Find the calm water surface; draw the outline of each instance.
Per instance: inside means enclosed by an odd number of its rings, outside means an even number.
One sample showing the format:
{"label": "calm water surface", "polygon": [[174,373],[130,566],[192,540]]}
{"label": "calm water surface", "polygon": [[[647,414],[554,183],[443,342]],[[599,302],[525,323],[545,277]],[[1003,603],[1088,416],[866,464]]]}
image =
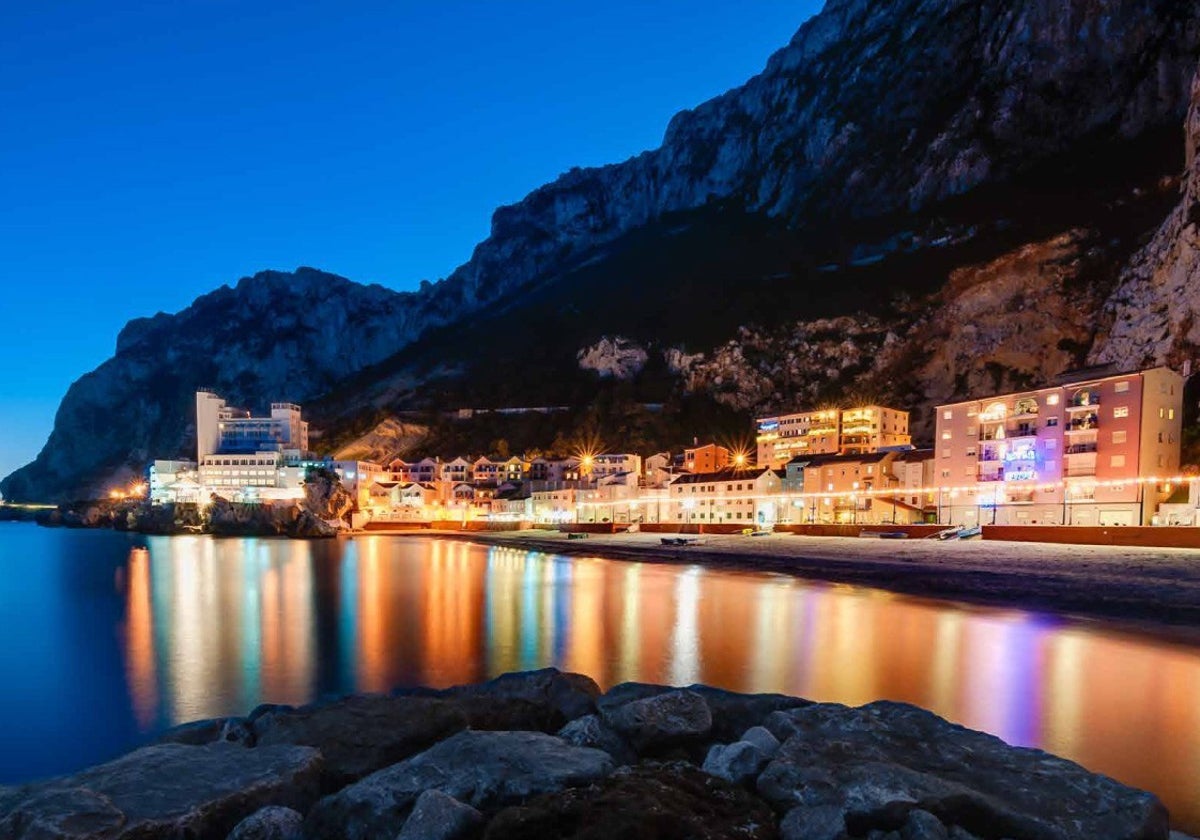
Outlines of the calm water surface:
{"label": "calm water surface", "polygon": [[1200,829],[1200,649],[1117,633],[1021,611],[972,608],[778,576],[561,556],[432,539],[375,537],[323,542],[135,536],[102,531],[48,530],[18,523],[0,526],[0,784],[65,772],[112,757],[179,721],[245,712],[261,702],[301,703],[325,694],[419,684],[445,686],[548,665],[589,674],[605,687],[628,680],[681,684],[703,682],[741,691],[775,691],[855,705],[883,698],[915,703],[1016,744],[1039,746],[1162,796],[1179,825]]}

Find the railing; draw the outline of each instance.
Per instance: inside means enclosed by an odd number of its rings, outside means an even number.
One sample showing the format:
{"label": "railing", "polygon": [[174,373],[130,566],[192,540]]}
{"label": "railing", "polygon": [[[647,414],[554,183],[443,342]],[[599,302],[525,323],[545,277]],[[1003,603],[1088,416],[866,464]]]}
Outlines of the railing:
{"label": "railing", "polygon": [[1098,414],[1092,414],[1084,417],[1071,420],[1067,425],[1066,431],[1071,432],[1093,430],[1097,428],[1099,419]]}
{"label": "railing", "polygon": [[1065,472],[1065,475],[1069,477],[1092,476],[1096,475],[1096,469],[1094,464],[1072,467],[1068,467]]}
{"label": "railing", "polygon": [[1071,409],[1098,406],[1100,403],[1100,397],[1095,394],[1090,394],[1084,398],[1074,398],[1068,403],[1067,408]]}
{"label": "railing", "polygon": [[1082,444],[1077,444],[1066,447],[1064,451],[1066,455],[1072,455],[1097,452],[1097,443],[1084,443]]}

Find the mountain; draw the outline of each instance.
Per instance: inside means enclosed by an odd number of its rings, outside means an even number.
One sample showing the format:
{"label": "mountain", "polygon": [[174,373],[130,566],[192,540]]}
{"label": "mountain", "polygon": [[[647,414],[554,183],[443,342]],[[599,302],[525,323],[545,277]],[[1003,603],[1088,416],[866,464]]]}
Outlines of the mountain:
{"label": "mountain", "polygon": [[7,498],[56,499],[93,490],[149,456],[186,452],[191,390],[206,384],[252,406],[273,398],[306,401],[330,444],[344,444],[404,411],[507,404],[572,404],[602,426],[636,404],[702,399],[745,414],[809,401],[875,395],[913,408],[918,431],[936,400],[1038,380],[1091,358],[1135,364],[1147,359],[1182,359],[1192,348],[1196,305],[1165,307],[1194,274],[1193,182],[1184,178],[1184,123],[1200,53],[1200,0],[894,0],[832,0],[748,83],[671,119],[660,147],[614,166],[574,170],[493,215],[491,235],[446,279],[405,295],[309,270],[264,273],[201,298],[185,311],[133,322],[122,331],[114,357],[70,387],[39,459],[0,482]]}

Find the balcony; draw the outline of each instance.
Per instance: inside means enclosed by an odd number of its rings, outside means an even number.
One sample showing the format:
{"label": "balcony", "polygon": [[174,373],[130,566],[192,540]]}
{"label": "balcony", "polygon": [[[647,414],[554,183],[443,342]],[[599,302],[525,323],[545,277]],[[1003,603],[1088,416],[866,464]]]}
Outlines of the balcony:
{"label": "balcony", "polygon": [[1100,405],[1100,399],[1099,395],[1093,392],[1087,392],[1071,399],[1066,406],[1067,410],[1070,411],[1095,407]]}
{"label": "balcony", "polygon": [[1097,452],[1097,442],[1087,442],[1089,443],[1074,444],[1069,446],[1064,449],[1064,453],[1069,456],[1073,455],[1077,455]]}
{"label": "balcony", "polygon": [[1097,413],[1093,413],[1088,415],[1071,419],[1066,425],[1065,432],[1069,434],[1088,431],[1095,431],[1098,427],[1099,417]]}
{"label": "balcony", "polygon": [[1068,465],[1065,471],[1066,477],[1088,477],[1096,475],[1096,466],[1094,462],[1077,465],[1073,464]]}
{"label": "balcony", "polygon": [[1033,437],[1037,435],[1037,429],[1036,425],[1028,423],[1021,423],[1006,431],[1007,438]]}

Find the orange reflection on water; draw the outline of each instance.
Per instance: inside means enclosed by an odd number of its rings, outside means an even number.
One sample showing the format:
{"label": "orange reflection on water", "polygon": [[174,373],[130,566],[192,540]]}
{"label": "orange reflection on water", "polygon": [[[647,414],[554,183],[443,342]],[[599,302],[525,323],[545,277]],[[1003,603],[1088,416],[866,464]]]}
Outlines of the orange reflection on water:
{"label": "orange reflection on water", "polygon": [[125,641],[128,679],[137,721],[173,721],[244,712],[260,702],[303,702],[325,693],[386,690],[398,684],[448,685],[548,664],[589,674],[605,687],[627,680],[683,684],[700,681],[739,691],[774,691],[854,705],[882,698],[917,703],[953,720],[1023,745],[1040,746],[1160,795],[1185,827],[1200,828],[1200,796],[1191,784],[1200,766],[1200,650],[1012,611],[976,609],[845,586],[820,585],[777,575],[563,557],[435,539],[370,537],[321,543],[184,537],[155,539],[129,558]]}

